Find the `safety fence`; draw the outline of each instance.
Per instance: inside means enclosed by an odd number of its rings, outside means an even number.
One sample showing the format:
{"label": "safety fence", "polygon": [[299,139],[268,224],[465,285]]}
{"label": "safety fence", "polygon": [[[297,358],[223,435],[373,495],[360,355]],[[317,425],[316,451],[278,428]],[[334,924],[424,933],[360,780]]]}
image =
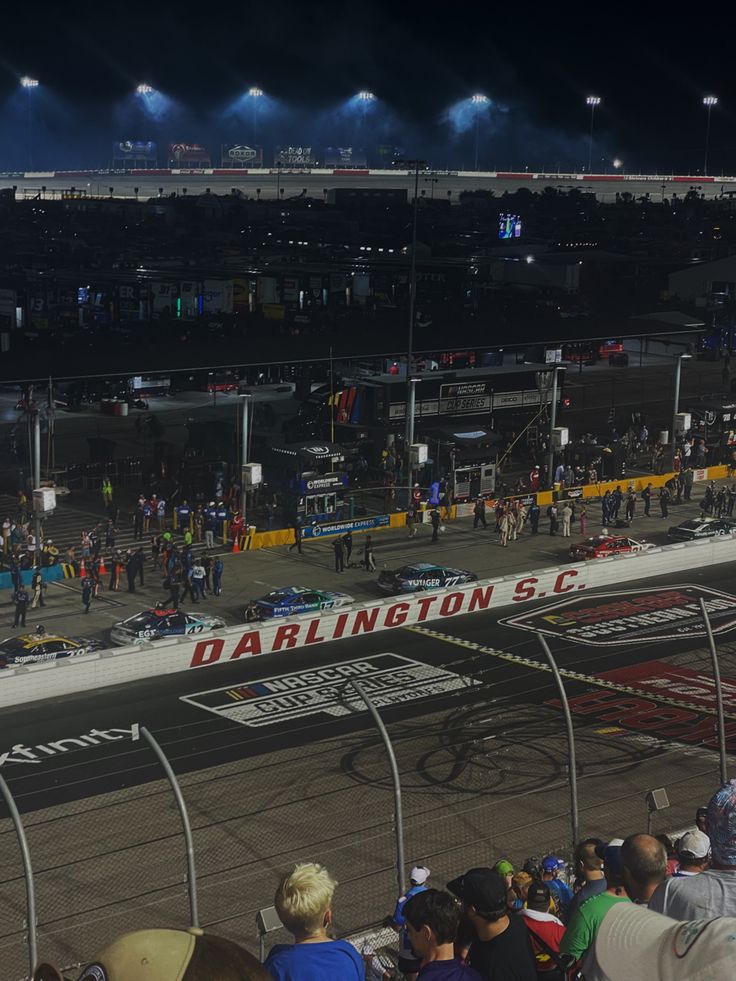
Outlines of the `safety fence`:
{"label": "safety fence", "polygon": [[[626,683],[582,674],[567,654],[559,675],[570,698],[570,729],[566,728],[551,665],[540,643],[537,656],[465,644],[438,669],[405,660],[390,684],[381,684],[377,662],[356,684],[349,678],[321,689],[323,714],[297,714],[274,742],[272,727],[220,726],[206,713],[186,729],[156,730],[154,743],[132,718],[130,727],[45,744],[45,749],[12,747],[1,768],[23,817],[35,888],[31,891],[11,819],[0,822],[4,859],[0,890],[4,914],[0,932],[0,960],[5,981],[19,981],[36,955],[66,967],[85,961],[118,934],[153,925],[184,928],[194,922],[258,951],[257,913],[270,910],[278,878],[298,860],[323,862],[338,880],[334,924],[339,935],[363,935],[391,912],[408,868],[420,861],[432,870],[431,884],[441,886],[466,868],[508,859],[518,868],[527,857],[553,853],[570,859],[573,837],[625,835],[653,826],[654,832],[686,827],[719,785],[736,738],[734,687],[726,684],[726,726],[717,726],[712,661],[706,640],[675,687],[646,696]],[[699,703],[700,733],[670,740],[661,733]],[[167,774],[169,760],[192,822],[190,848]],[[725,678],[736,678],[736,646],[719,644],[719,668]],[[214,739],[223,762],[196,771],[196,754]],[[28,765],[28,753],[63,755],[63,764],[43,779],[43,763]],[[85,797],[85,784],[101,772],[110,775],[108,791]],[[672,805],[665,811],[651,811],[646,794],[665,789]],[[289,940],[278,926],[265,939],[265,945]],[[335,716],[335,730],[324,727],[324,713]],[[398,714],[409,698],[414,711]],[[698,703],[697,687],[711,694]]]}

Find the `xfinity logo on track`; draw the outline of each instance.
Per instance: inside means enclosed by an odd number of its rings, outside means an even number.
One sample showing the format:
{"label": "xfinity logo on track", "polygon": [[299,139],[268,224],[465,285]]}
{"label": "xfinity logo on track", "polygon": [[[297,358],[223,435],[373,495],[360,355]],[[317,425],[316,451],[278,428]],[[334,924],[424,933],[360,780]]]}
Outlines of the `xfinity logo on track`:
{"label": "xfinity logo on track", "polygon": [[21,743],[16,744],[10,749],[0,754],[0,766],[11,764],[26,764],[35,765],[40,764],[50,757],[76,750],[89,748],[107,743],[135,737],[137,726],[129,728],[112,728],[108,730],[93,729],[87,734],[76,737],[64,738],[31,747],[27,747]]}
{"label": "xfinity logo on track", "polygon": [[698,585],[684,585],[667,587],[603,593],[590,597],[563,601],[541,609],[499,621],[511,626],[593,646],[614,646],[656,642],[706,636],[698,600],[703,597],[714,634],[722,634],[736,629],[736,596]]}
{"label": "xfinity logo on track", "polygon": [[360,660],[292,674],[273,677],[230,688],[221,688],[181,697],[182,701],[248,727],[261,727],[310,716],[343,717],[367,711],[365,704],[349,683],[352,678],[358,681],[377,708],[393,706],[438,694],[452,692],[481,683],[447,670],[390,653],[383,653]]}

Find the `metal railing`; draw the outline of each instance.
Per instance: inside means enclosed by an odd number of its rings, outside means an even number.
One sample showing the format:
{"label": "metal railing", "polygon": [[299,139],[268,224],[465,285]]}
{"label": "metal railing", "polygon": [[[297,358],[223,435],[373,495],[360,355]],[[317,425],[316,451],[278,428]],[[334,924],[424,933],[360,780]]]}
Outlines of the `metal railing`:
{"label": "metal railing", "polygon": [[[714,752],[700,744],[692,748],[618,726],[615,707],[601,715],[576,715],[574,701],[568,720],[548,700],[560,696],[573,672],[562,667],[552,688],[553,662],[520,660],[508,685],[520,687],[525,698],[499,692],[498,664],[485,650],[460,649],[442,667],[464,681],[452,691],[427,688],[416,714],[397,717],[392,710],[404,700],[375,697],[371,675],[336,686],[325,711],[337,727],[332,734],[305,714],[297,718],[276,749],[270,727],[248,729],[203,715],[182,730],[163,730],[154,737],[145,727],[122,730],[103,748],[78,739],[55,745],[65,758],[47,784],[49,796],[61,787],[61,802],[38,808],[40,767],[2,766],[15,798],[4,795],[11,818],[0,821],[5,860],[0,878],[0,898],[5,914],[0,931],[0,960],[4,981],[18,981],[37,956],[65,967],[84,961],[116,936],[142,927],[198,925],[259,950],[253,924],[257,911],[270,908],[279,878],[297,861],[318,860],[338,879],[334,923],[339,935],[362,933],[392,911],[410,865],[420,863],[432,868],[431,884],[440,887],[464,869],[506,858],[519,867],[527,856],[554,853],[569,859],[578,836],[622,837],[647,827],[646,793],[664,786],[672,803],[666,814],[667,827],[684,828],[720,784],[728,764],[728,728],[712,707]],[[711,678],[714,664],[731,678],[736,674],[736,646],[721,642],[715,656],[712,636],[696,657],[697,672]],[[90,771],[108,768],[116,788],[90,797],[82,786]],[[195,770],[197,753],[214,741],[223,762],[207,770]],[[276,924],[267,941],[288,942],[288,935]],[[15,807],[26,812],[20,825]]]}

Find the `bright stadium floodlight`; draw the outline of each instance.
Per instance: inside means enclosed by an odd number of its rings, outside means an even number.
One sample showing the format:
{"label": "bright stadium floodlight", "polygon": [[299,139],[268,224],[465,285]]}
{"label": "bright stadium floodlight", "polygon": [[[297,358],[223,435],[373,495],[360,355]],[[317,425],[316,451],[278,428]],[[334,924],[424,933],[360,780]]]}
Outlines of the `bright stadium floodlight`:
{"label": "bright stadium floodlight", "polygon": [[141,95],[146,95],[150,94],[154,91],[153,87],[149,84],[145,83],[140,83],[136,88],[136,94]]}
{"label": "bright stadium floodlight", "polygon": [[479,168],[479,141],[480,119],[482,108],[490,104],[490,98],[483,94],[477,93],[471,96],[470,102],[475,108],[475,149],[474,168],[477,172]]}
{"label": "bright stadium floodlight", "polygon": [[259,103],[262,99],[264,95],[264,91],[259,87],[253,86],[248,89],[247,95],[252,99],[253,124],[253,144],[255,148],[257,139],[258,123],[258,113]]}
{"label": "bright stadium floodlight", "polygon": [[601,97],[591,95],[586,98],[586,104],[590,107],[591,115],[589,142],[588,174],[591,172],[592,164],[593,134],[594,130],[594,119],[595,109],[601,104]]}
{"label": "bright stadium floodlight", "polygon": [[368,90],[361,90],[357,96],[358,100],[362,102],[369,102],[376,101],[376,97],[374,93]]}
{"label": "bright stadium floodlight", "polygon": [[615,158],[612,162],[612,164],[613,168],[617,171],[623,167],[623,161],[619,158]]}
{"label": "bright stadium floodlight", "polygon": [[39,82],[37,79],[27,76],[23,76],[20,80],[20,85],[24,88],[28,89],[35,88],[39,86]]}
{"label": "bright stadium floodlight", "polygon": [[712,108],[718,104],[718,98],[711,95],[703,98],[703,104],[707,110],[706,136],[705,143],[704,160],[703,175],[707,177],[708,165],[708,159],[710,135],[711,116]]}

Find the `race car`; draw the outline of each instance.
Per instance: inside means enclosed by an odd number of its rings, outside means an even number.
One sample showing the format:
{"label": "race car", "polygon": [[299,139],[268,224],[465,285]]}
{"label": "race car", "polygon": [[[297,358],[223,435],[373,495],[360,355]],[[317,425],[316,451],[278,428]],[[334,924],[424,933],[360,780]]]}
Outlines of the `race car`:
{"label": "race car", "polygon": [[576,560],[589,560],[625,554],[629,554],[647,551],[655,547],[653,543],[635,540],[625,536],[603,535],[589,538],[582,542],[571,545],[569,550],[570,558]]}
{"label": "race car", "polygon": [[393,571],[385,570],[380,573],[378,579],[378,587],[384,592],[392,594],[399,593],[408,593],[452,587],[462,584],[477,581],[478,577],[476,574],[455,568],[421,562],[399,568]]}
{"label": "race car", "polygon": [[164,608],[154,608],[140,613],[114,624],[111,630],[111,640],[115,643],[124,645],[139,642],[155,640],[171,636],[197,634],[227,626],[226,622],[220,617]]}
{"label": "race car", "polygon": [[46,634],[44,630],[35,633],[16,636],[3,640],[0,644],[0,668],[5,668],[82,655],[100,649],[104,646],[101,642],[82,638],[69,638]]}
{"label": "race car", "polygon": [[253,603],[261,619],[281,617],[310,612],[337,608],[352,604],[355,598],[342,592],[318,590],[295,586],[290,586],[274,590]]}
{"label": "race car", "polygon": [[677,541],[686,541],[703,538],[728,535],[736,530],[736,522],[727,519],[712,517],[707,517],[699,519],[690,519],[668,529],[668,537]]}

